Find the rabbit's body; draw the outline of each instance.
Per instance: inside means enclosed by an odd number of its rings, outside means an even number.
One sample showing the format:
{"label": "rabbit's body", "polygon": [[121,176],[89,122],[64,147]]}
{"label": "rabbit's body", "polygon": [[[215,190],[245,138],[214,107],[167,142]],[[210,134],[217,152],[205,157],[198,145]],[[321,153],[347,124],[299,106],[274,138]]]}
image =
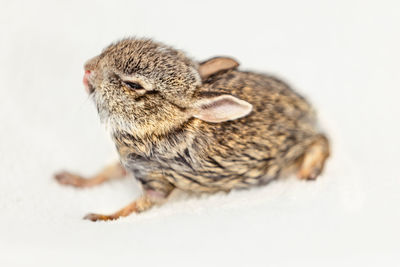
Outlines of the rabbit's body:
{"label": "rabbit's body", "polygon": [[318,135],[315,126],[314,113],[306,100],[294,92],[284,83],[272,77],[254,73],[232,70],[214,75],[204,82],[201,94],[226,93],[234,95],[253,104],[253,112],[246,117],[233,121],[218,123],[211,123],[192,118],[165,135],[153,135],[139,140],[124,131],[114,133],[114,139],[121,154],[121,159],[125,168],[133,172],[146,189],[169,190],[175,187],[188,191],[201,192],[211,192],[264,184],[279,176],[280,172],[291,165],[302,155]]}
{"label": "rabbit's body", "polygon": [[101,119],[108,127],[118,150],[123,168],[119,165],[111,166],[90,180],[65,172],[55,175],[59,182],[81,187],[95,185],[122,174],[128,169],[143,186],[144,194],[138,199],[112,215],[90,214],[85,218],[93,220],[108,220],[145,210],[165,199],[174,188],[192,192],[216,192],[265,184],[278,177],[282,171],[297,163],[299,167],[298,177],[305,179],[315,179],[320,173],[329,154],[328,140],[318,131],[314,112],[306,100],[277,79],[266,75],[236,70],[238,63],[230,58],[214,58],[198,64],[176,49],[146,39],[125,39],[110,46],[85,64],[84,83],[88,92],[92,94]]}

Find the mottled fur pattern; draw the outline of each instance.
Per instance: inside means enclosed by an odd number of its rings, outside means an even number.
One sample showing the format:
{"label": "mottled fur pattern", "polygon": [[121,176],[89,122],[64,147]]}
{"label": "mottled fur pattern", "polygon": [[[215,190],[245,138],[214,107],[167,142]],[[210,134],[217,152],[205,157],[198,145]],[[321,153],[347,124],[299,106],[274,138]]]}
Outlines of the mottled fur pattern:
{"label": "mottled fur pattern", "polygon": [[[85,67],[93,72],[89,82],[93,90],[94,99],[101,118],[109,127],[124,167],[133,173],[146,190],[155,191],[166,196],[175,188],[195,192],[205,192],[228,191],[235,188],[246,188],[251,186],[265,184],[278,177],[282,171],[301,160],[311,145],[321,139],[328,140],[317,131],[314,111],[304,98],[297,94],[283,82],[267,75],[233,69],[218,72],[202,80],[198,70],[199,64],[187,57],[181,52],[162,44],[145,39],[125,39],[109,46],[101,54],[88,62]],[[248,102],[253,106],[250,114],[238,119],[216,123],[204,121],[193,116],[198,100],[221,95],[230,95]],[[126,85],[125,80],[139,82],[144,88],[139,90],[133,90]],[[330,153],[326,140],[326,156]]]}

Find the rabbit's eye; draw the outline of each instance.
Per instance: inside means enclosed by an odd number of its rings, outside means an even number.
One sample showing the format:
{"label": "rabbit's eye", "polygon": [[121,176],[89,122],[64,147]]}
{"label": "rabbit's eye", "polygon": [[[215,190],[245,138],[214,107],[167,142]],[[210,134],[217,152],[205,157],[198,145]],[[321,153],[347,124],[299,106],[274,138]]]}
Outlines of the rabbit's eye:
{"label": "rabbit's eye", "polygon": [[144,89],[140,84],[135,82],[126,81],[124,83],[128,86],[131,88],[129,89],[136,90]]}

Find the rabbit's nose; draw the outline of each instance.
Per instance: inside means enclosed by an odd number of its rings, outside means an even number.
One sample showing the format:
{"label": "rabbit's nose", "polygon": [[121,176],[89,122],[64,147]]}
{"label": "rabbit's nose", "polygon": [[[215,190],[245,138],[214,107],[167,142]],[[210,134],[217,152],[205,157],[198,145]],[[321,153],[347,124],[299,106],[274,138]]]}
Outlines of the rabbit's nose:
{"label": "rabbit's nose", "polygon": [[88,80],[89,76],[91,73],[91,71],[90,70],[86,70],[83,78],[83,83],[85,87],[87,87],[89,82]]}
{"label": "rabbit's nose", "polygon": [[89,79],[90,76],[92,72],[90,70],[86,70],[83,78],[83,83],[85,88],[88,94],[93,93],[94,89],[92,85],[90,84]]}

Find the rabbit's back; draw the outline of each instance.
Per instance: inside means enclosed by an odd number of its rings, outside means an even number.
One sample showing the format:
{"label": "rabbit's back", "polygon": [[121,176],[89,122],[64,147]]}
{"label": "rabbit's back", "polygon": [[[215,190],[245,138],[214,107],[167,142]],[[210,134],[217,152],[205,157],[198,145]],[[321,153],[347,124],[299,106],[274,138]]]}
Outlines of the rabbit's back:
{"label": "rabbit's back", "polygon": [[282,81],[272,76],[251,72],[245,72],[233,70],[220,74],[214,75],[204,82],[204,88],[211,91],[223,92],[234,95],[242,99],[247,101],[253,105],[253,111],[251,116],[254,119],[261,115],[264,122],[273,123],[277,120],[279,121],[283,119],[294,120],[301,122],[307,122],[314,124],[314,112],[311,106],[304,97],[298,94]]}

